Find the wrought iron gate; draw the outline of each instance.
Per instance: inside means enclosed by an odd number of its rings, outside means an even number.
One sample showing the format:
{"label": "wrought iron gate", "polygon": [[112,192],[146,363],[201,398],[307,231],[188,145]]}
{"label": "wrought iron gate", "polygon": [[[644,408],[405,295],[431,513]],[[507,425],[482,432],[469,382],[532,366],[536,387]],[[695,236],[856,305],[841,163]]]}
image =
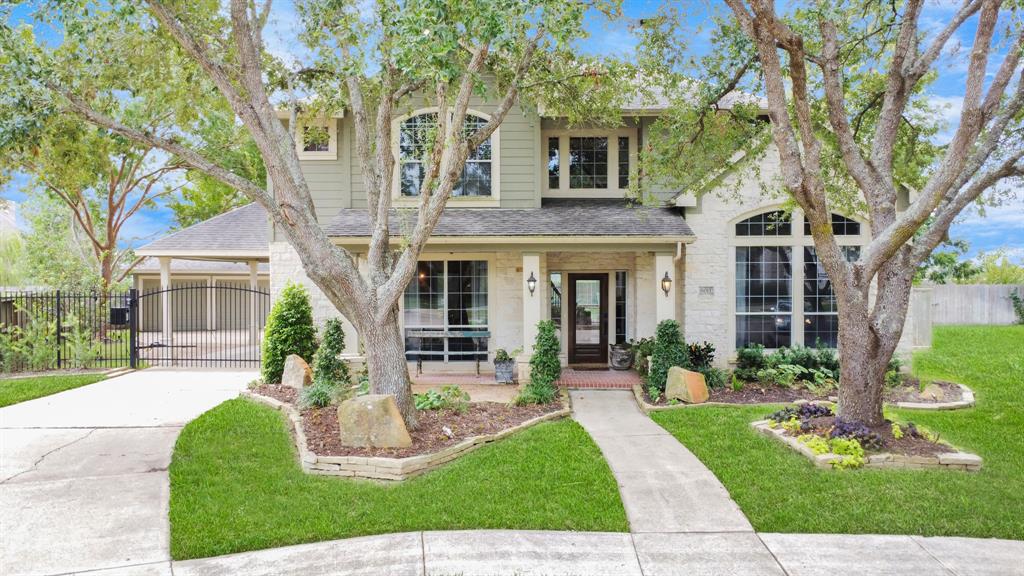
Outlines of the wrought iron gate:
{"label": "wrought iron gate", "polygon": [[168,288],[142,292],[131,290],[130,330],[133,367],[156,366],[201,367],[259,367],[261,358],[260,345],[270,305],[270,292],[252,288],[241,282],[220,282],[214,285],[177,283]]}

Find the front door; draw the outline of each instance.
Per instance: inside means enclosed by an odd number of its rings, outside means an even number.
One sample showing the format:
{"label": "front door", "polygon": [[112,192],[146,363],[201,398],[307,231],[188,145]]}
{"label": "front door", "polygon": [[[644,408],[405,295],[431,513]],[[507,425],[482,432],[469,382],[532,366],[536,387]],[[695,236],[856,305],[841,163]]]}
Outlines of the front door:
{"label": "front door", "polygon": [[591,364],[606,365],[608,349],[608,307],[607,290],[608,274],[569,274],[569,301],[572,305],[568,312],[568,356],[570,364]]}

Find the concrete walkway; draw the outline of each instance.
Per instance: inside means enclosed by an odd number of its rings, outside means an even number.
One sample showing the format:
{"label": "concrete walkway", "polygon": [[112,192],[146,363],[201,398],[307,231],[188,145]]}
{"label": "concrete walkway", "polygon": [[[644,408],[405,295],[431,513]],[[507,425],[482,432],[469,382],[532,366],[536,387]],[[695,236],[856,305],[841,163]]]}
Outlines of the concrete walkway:
{"label": "concrete walkway", "polygon": [[150,369],[0,409],[0,573],[6,576],[61,574],[89,570],[118,568],[105,574],[159,574],[161,565],[169,572],[168,479],[167,469],[176,438],[183,424],[223,401],[236,396],[257,373],[233,371],[179,371]]}
{"label": "concrete walkway", "polygon": [[670,434],[638,409],[632,391],[595,390],[571,392],[574,415],[600,448],[618,482],[623,503],[633,533],[708,533],[753,532],[753,528],[717,478],[687,449]]}
{"label": "concrete walkway", "polygon": [[173,563],[173,576],[210,576],[239,573],[248,576],[275,576],[279,575],[412,576],[704,576],[1018,576],[1024,574],[1024,542],[1017,541],[897,536],[862,536],[732,533],[644,534],[484,530],[400,533],[302,545]]}

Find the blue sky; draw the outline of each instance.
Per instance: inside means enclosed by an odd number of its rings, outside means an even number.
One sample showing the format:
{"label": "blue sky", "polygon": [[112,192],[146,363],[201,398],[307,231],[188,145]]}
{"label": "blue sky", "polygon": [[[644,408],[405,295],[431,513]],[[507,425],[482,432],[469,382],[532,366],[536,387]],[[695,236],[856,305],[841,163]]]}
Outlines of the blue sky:
{"label": "blue sky", "polygon": [[[1000,206],[986,208],[984,217],[975,208],[965,212],[951,230],[951,236],[967,239],[970,243],[972,255],[980,251],[1007,250],[1017,261],[1024,261],[1024,191],[1012,190]],[[935,102],[944,106],[951,122],[958,117],[962,100],[965,71],[963,51],[972,41],[973,27],[968,26],[960,31],[959,36],[951,45],[951,53],[960,45],[960,53],[951,55],[942,66],[938,79],[929,89],[930,96]],[[628,55],[634,51],[637,42],[624,21],[609,23],[598,16],[588,21],[591,38],[581,43],[581,49],[594,54]],[[275,10],[267,35],[267,47],[278,54],[295,54],[299,49],[294,40],[298,19],[289,1],[275,3]],[[131,245],[141,245],[165,233],[171,225],[171,210],[161,207],[138,215],[126,228],[125,237]],[[725,10],[724,6],[717,2],[694,1],[687,7],[689,23],[695,31],[691,38],[691,47],[698,52],[708,49],[708,33],[711,12]],[[933,29],[946,21],[959,2],[952,0],[934,0],[929,2],[922,18],[923,27]],[[652,15],[661,2],[653,0],[625,0],[624,11],[627,18],[634,19]],[[0,191],[0,197],[18,202],[24,199],[22,191],[27,179],[17,178]],[[955,126],[953,122],[939,139],[948,138]]]}

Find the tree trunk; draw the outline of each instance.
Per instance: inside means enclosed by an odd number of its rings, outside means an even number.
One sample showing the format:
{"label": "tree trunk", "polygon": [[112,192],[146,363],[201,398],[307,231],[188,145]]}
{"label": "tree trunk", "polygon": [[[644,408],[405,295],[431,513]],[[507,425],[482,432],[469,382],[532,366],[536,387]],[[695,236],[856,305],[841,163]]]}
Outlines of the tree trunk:
{"label": "tree trunk", "polygon": [[394,396],[397,405],[408,428],[416,429],[417,421],[405,354],[405,344],[399,327],[397,314],[393,312],[387,316],[387,320],[382,325],[377,325],[373,322],[364,322],[360,334],[365,343],[366,360],[369,372],[371,386],[373,394],[385,394]]}
{"label": "tree trunk", "polygon": [[[887,369],[902,331],[902,315],[899,329],[894,331],[874,325],[866,302],[862,298],[850,302],[838,295],[845,291],[839,290],[837,294],[839,309],[839,343],[840,379],[838,398],[837,416],[844,420],[862,423],[869,426],[883,425],[883,394]],[[866,292],[855,288],[846,293],[851,295]]]}

